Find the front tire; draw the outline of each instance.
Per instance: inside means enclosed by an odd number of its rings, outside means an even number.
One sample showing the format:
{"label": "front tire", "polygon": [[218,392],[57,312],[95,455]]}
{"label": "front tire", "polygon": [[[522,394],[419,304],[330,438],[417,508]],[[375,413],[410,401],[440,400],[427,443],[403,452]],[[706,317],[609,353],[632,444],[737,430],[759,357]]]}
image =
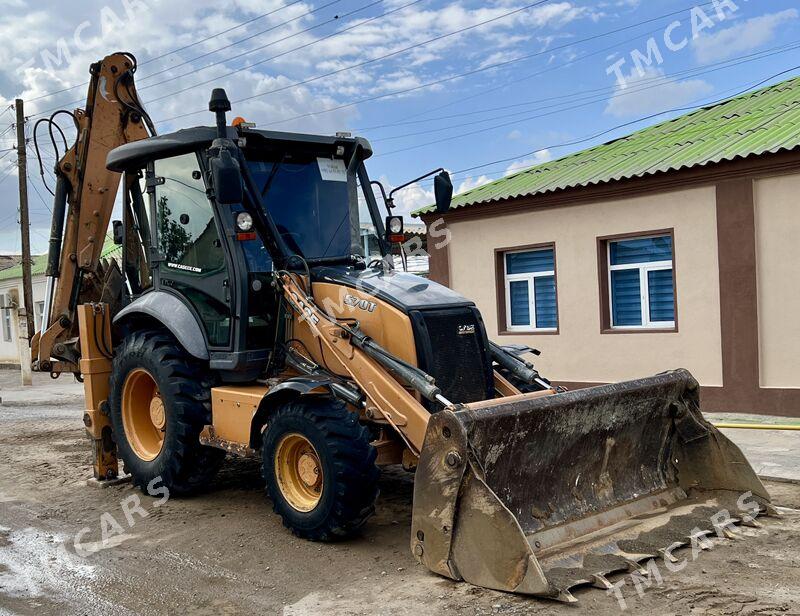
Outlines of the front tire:
{"label": "front tire", "polygon": [[129,334],[115,350],[110,381],[109,403],[111,419],[119,454],[134,483],[146,494],[150,483],[157,480],[174,494],[184,495],[196,492],[206,487],[218,470],[225,456],[224,451],[200,445],[199,435],[204,426],[211,423],[210,394],[211,383],[205,366],[187,353],[170,334],[159,330],[144,330]]}
{"label": "front tire", "polygon": [[378,494],[379,469],[375,465],[377,451],[370,443],[368,429],[359,423],[357,414],[350,412],[342,402],[329,398],[320,397],[291,401],[278,408],[270,418],[263,433],[262,469],[267,491],[272,501],[275,512],[281,516],[283,522],[296,536],[313,541],[332,541],[357,534],[372,514]]}

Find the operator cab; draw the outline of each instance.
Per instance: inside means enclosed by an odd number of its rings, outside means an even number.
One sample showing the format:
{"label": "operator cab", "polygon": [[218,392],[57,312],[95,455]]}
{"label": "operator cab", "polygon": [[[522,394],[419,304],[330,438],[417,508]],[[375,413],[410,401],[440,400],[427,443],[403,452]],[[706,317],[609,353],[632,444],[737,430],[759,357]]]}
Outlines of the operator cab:
{"label": "operator cab", "polygon": [[271,281],[275,269],[304,269],[310,266],[344,264],[361,269],[390,255],[390,248],[364,162],[373,153],[366,139],[296,134],[226,126],[221,140],[219,127],[196,127],[123,145],[108,153],[107,167],[124,174],[123,220],[115,225],[115,239],[123,245],[123,265],[128,303],[149,293],[167,294],[187,308],[201,327],[210,367],[228,381],[250,381],[265,373],[281,326],[280,302]]}

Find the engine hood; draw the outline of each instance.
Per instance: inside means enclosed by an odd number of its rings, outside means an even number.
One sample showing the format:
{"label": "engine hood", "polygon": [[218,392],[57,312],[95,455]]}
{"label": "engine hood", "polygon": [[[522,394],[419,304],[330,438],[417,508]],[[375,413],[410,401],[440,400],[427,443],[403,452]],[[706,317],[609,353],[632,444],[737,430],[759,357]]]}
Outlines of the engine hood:
{"label": "engine hood", "polygon": [[474,306],[473,302],[444,286],[419,276],[393,270],[387,272],[379,268],[358,269],[348,266],[319,266],[313,268],[311,273],[313,282],[324,282],[343,285],[372,295],[407,313],[413,310],[424,310]]}

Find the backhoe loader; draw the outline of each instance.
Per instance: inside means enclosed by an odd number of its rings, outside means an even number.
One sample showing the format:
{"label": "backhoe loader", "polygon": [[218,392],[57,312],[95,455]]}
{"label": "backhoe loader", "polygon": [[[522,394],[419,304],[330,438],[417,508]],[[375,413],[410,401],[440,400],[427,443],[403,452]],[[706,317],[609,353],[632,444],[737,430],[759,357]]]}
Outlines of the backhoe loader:
{"label": "backhoe loader", "polygon": [[[86,393],[85,426],[93,444],[95,477],[101,481],[118,476],[118,455],[135,485],[144,490],[158,479],[174,494],[188,494],[206,488],[226,456],[260,456],[267,493],[286,527],[308,540],[331,541],[358,533],[375,509],[380,467],[400,464],[415,473],[410,548],[415,557],[434,573],[489,588],[570,601],[575,586],[609,587],[608,574],[641,570],[643,561],[715,534],[729,536],[732,530],[710,521],[717,511],[728,510],[732,521],[753,525],[758,514],[773,512],[767,492],[738,448],[701,417],[698,384],[685,369],[585,390],[563,391],[537,372],[525,347],[502,347],[490,341],[476,304],[442,285],[395,269],[392,250],[403,238],[403,218],[381,210],[365,165],[373,150],[367,140],[345,134],[322,136],[258,130],[239,118],[228,124],[229,101],[223,90],[214,90],[209,104],[215,123],[158,136],[135,91],[133,55],[117,52],[92,66],[86,108],[73,113],[78,139],[58,163],[43,326],[32,342],[33,365],[40,371],[81,375]],[[437,169],[434,181],[438,211],[446,212],[453,193],[448,173]],[[108,229],[122,249],[121,264],[98,262]],[[121,183],[121,221],[110,221]]]}

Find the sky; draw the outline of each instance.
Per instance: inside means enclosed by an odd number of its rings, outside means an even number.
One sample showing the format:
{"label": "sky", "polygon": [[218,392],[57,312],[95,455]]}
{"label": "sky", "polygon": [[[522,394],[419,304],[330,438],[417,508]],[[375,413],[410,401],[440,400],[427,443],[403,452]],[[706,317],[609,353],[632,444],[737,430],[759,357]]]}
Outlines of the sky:
{"label": "sky", "polygon": [[[52,199],[41,178],[30,136],[33,124],[44,113],[79,107],[85,99],[89,64],[117,50],[131,51],[138,59],[137,89],[159,133],[214,122],[206,106],[212,87],[225,87],[237,114],[261,128],[327,134],[345,130],[370,139],[375,153],[367,165],[371,176],[392,188],[439,166],[450,170],[457,193],[610,139],[740,92],[800,75],[800,11],[791,0],[710,0],[694,4],[686,0],[608,0],[599,2],[548,0],[441,1],[431,0],[161,0],[0,0],[0,253],[19,253],[18,186],[12,104],[16,97],[25,100],[32,252],[46,251]],[[396,202],[403,215],[433,201],[431,180],[398,192]],[[54,154],[45,130],[41,132],[46,182],[51,186]],[[61,115],[61,123],[69,139],[75,136]]]}

